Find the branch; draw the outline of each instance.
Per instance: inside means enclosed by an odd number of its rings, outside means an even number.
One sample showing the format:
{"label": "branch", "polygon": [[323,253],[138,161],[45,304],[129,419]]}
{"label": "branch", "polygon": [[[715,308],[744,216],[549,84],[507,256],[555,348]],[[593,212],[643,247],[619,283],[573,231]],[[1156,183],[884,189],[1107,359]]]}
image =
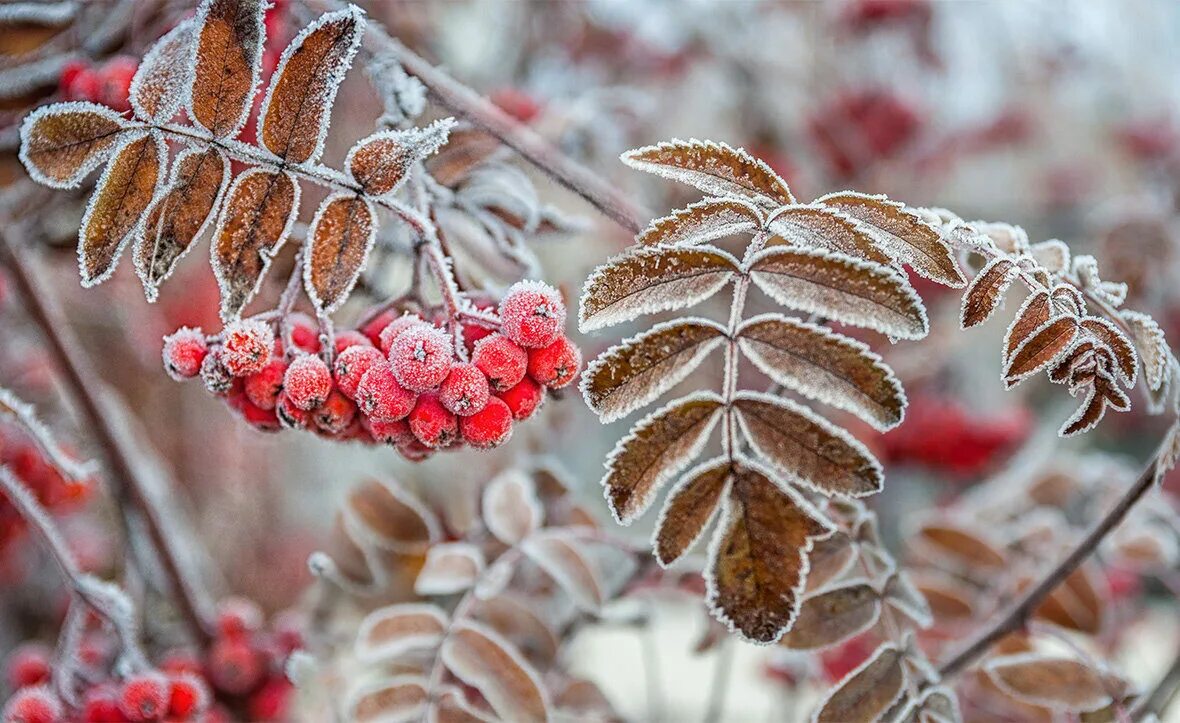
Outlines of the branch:
{"label": "branch", "polygon": [[91,430],[111,473],[108,480],[117,503],[125,502],[141,514],[153,546],[191,633],[198,642],[208,642],[209,636],[204,616],[195,596],[194,582],[186,573],[168,536],[158,511],[151,502],[132,460],[132,454],[115,430],[111,420],[112,411],[95,394],[93,381],[100,378],[89,359],[74,337],[56,300],[50,293],[51,285],[42,278],[27,250],[18,247],[11,231],[1,232],[0,253],[29,314],[41,329],[64,380]]}

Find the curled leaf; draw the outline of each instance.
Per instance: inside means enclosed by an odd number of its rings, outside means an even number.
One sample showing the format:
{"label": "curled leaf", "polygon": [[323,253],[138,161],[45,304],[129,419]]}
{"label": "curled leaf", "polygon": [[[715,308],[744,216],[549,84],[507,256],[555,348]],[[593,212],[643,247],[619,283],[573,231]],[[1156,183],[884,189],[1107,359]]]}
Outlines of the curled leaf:
{"label": "curled leaf", "polygon": [[382,131],[361,140],[350,150],[345,163],[346,171],[368,194],[380,196],[394,191],[401,186],[414,164],[434,154],[446,142],[455,123],[451,118],[435,122],[424,128]]}
{"label": "curled leaf", "polygon": [[605,600],[604,586],[595,564],[582,553],[580,544],[569,532],[558,529],[554,529],[537,533],[525,539],[521,544],[521,548],[529,558],[558,583],[580,609],[595,612],[601,608]]}
{"label": "curled leaf", "polygon": [[449,670],[464,683],[477,689],[501,718],[522,723],[547,721],[549,717],[549,702],[538,675],[509,642],[496,633],[478,624],[462,621],[457,623],[442,647],[442,660]]}
{"label": "curled leaf", "polygon": [[197,11],[196,24],[198,28],[195,61],[191,90],[186,99],[188,112],[193,121],[217,138],[231,138],[244,126],[250,111],[253,94],[258,83],[265,35],[263,16],[266,4],[260,0],[205,0]]}
{"label": "curled leaf", "polygon": [[20,130],[21,141],[20,159],[32,178],[43,185],[63,189],[77,187],[85,177],[113,153],[126,126],[120,115],[102,105],[90,103],[72,102],[55,104],[36,109],[25,118]]}
{"label": "curled leaf", "polygon": [[669,566],[693,547],[700,538],[717,510],[730,477],[731,463],[727,458],[717,458],[689,470],[669,493],[657,521],[653,535],[653,547],[657,561],[663,566]]}
{"label": "curled leaf", "polygon": [[380,549],[406,554],[420,554],[442,536],[441,526],[435,515],[398,483],[371,480],[350,491],[344,510],[346,526],[364,539],[367,544]]}
{"label": "curled leaf", "polygon": [[676,211],[668,216],[654,220],[635,238],[640,245],[690,246],[740,234],[753,233],[761,227],[761,212],[753,205],[745,200],[733,198],[708,198]]}
{"label": "curled leaf", "polygon": [[960,326],[964,329],[970,328],[984,322],[994,313],[1008,288],[1019,274],[1019,268],[1007,258],[997,257],[988,262],[973,279],[964,293],[960,316]]}
{"label": "curled leaf", "polygon": [[1082,327],[1097,338],[1111,350],[1117,363],[1117,367],[1120,377],[1127,386],[1134,386],[1136,381],[1139,363],[1138,356],[1132,343],[1125,333],[1109,320],[1099,317],[1085,317],[1081,322]]}
{"label": "curled leaf", "polygon": [[751,156],[743,150],[733,148],[725,144],[693,139],[687,141],[675,140],[626,152],[620,159],[630,167],[693,186],[712,196],[734,196],[746,199],[764,207],[771,208],[794,203],[794,199],[785,182],[762,161]]}
{"label": "curled leaf", "polygon": [[1152,391],[1163,389],[1170,373],[1171,354],[1167,346],[1164,333],[1158,324],[1149,315],[1124,309],[1121,313],[1121,318],[1128,324],[1145,373],[1145,380]]}
{"label": "curled leaf", "polygon": [[346,194],[333,194],[326,199],[317,211],[308,232],[309,248],[304,257],[304,282],[309,298],[321,313],[331,313],[346,301],[362,270],[376,236],[377,226],[376,211],[368,200],[358,195]]}

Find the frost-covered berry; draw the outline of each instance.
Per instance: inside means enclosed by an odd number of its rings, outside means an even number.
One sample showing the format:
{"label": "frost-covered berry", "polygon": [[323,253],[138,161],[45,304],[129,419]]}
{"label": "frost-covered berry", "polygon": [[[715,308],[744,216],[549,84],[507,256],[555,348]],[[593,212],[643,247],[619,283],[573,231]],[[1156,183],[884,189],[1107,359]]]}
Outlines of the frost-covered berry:
{"label": "frost-covered berry", "polygon": [[299,429],[306,428],[311,422],[311,412],[297,407],[283,391],[277,398],[275,410],[276,416],[281,426],[287,429]]}
{"label": "frost-covered berry", "polygon": [[252,694],[247,702],[247,709],[249,720],[268,721],[289,719],[289,705],[294,686],[283,676],[271,676],[259,689]]}
{"label": "frost-covered berry", "polygon": [[389,360],[395,377],[402,386],[412,391],[422,392],[436,389],[447,376],[454,361],[454,350],[451,338],[444,330],[425,323],[417,323],[409,326],[395,337],[389,351]]}
{"label": "frost-covered berry", "polygon": [[279,431],[282,427],[274,409],[264,409],[252,403],[242,394],[239,403],[235,406],[244,420],[253,427],[261,431],[270,432]]}
{"label": "frost-covered berry", "polygon": [[93,687],[86,691],[80,711],[81,719],[86,723],[110,723],[114,721],[121,721],[125,718],[120,708],[118,691],[114,687],[107,685]]}
{"label": "frost-covered berry", "polygon": [[455,364],[439,388],[439,399],[445,408],[458,416],[468,416],[482,410],[490,395],[490,386],[487,378],[481,370],[473,364]]}
{"label": "frost-covered berry", "polygon": [[528,348],[538,348],[550,345],[561,334],[566,318],[565,305],[556,289],[538,281],[525,280],[514,284],[506,293],[499,306],[502,333],[519,345]]}
{"label": "frost-covered berry", "polygon": [[552,388],[559,388],[568,385],[576,376],[581,364],[581,352],[568,338],[563,336],[548,346],[541,349],[529,350],[528,375],[538,382]]}
{"label": "frost-covered berry", "polygon": [[124,716],[131,721],[150,721],[162,719],[168,710],[171,686],[167,678],[158,673],[148,673],[132,676],[124,681],[120,694],[120,708]]}
{"label": "frost-covered berry", "polygon": [[518,384],[512,388],[496,395],[507,404],[515,420],[523,420],[528,418],[540,407],[545,395],[545,391],[543,387],[531,378],[527,377]]}
{"label": "frost-covered berry", "polygon": [[203,332],[199,328],[181,327],[172,334],[165,337],[162,352],[163,361],[166,373],[175,380],[180,381],[196,376],[199,372],[208,350]]}
{"label": "frost-covered berry", "polygon": [[377,442],[390,445],[397,445],[413,437],[406,420],[402,419],[390,422],[367,420],[367,426],[370,436]]}
{"label": "frost-covered berry", "polygon": [[210,682],[218,689],[233,695],[241,695],[255,688],[261,680],[264,673],[264,661],[260,652],[243,640],[229,638],[220,640],[213,644],[208,655],[208,674]]}
{"label": "frost-covered berry", "polygon": [[260,371],[270,359],[275,340],[272,329],[266,323],[253,319],[248,319],[234,322],[224,328],[222,335],[222,361],[232,375],[242,377]]}
{"label": "frost-covered berry", "polygon": [[169,677],[170,689],[168,709],[169,718],[189,719],[195,717],[207,707],[209,695],[204,682],[196,675],[189,673],[182,673]]}
{"label": "frost-covered berry", "polygon": [[469,323],[463,325],[463,336],[466,347],[469,351],[473,350],[476,343],[480,340],[494,333],[494,330],[488,328],[477,324]]}
{"label": "frost-covered berry", "polygon": [[348,398],[355,399],[359,383],[364,374],[374,363],[385,362],[385,355],[378,349],[372,346],[353,345],[340,352],[334,361],[334,377],[337,388]]}
{"label": "frost-covered berry", "polygon": [[522,348],[500,333],[494,333],[476,343],[472,357],[472,363],[484,373],[487,377],[492,388],[498,391],[504,391],[513,387],[523,379],[527,371],[528,355]]}
{"label": "frost-covered berry", "polygon": [[436,395],[423,395],[418,400],[408,418],[409,427],[415,438],[424,445],[431,448],[445,447],[458,436],[458,418],[443,406]]}
{"label": "frost-covered berry", "polygon": [[423,444],[419,441],[411,434],[409,439],[403,441],[397,445],[398,452],[406,459],[413,462],[420,462],[426,460],[435,453],[434,449]]}
{"label": "frost-covered berry", "polygon": [[388,355],[392,346],[394,340],[401,332],[410,327],[424,322],[417,314],[403,314],[402,316],[394,318],[380,330],[378,338],[378,345],[383,352]]}
{"label": "frost-covered berry", "polygon": [[119,55],[110,59],[99,69],[100,97],[101,102],[119,112],[125,112],[131,109],[129,99],[131,82],[138,68],[139,62],[137,58],[127,55]]}
{"label": "frost-covered berry", "polygon": [[11,689],[18,689],[48,682],[51,674],[50,664],[52,652],[48,647],[40,643],[25,643],[16,648],[8,657],[6,661],[6,676]]}
{"label": "frost-covered berry", "polygon": [[272,358],[261,370],[246,377],[243,382],[243,390],[247,399],[256,406],[265,410],[275,409],[278,394],[282,391],[285,373],[288,365],[284,359],[278,358]]}
{"label": "frost-covered berry", "polygon": [[362,412],[373,421],[391,422],[406,417],[413,408],[417,398],[415,393],[401,386],[395,378],[391,365],[387,362],[382,361],[373,364],[361,378],[357,388],[356,401]]}
{"label": "frost-covered berry", "polygon": [[257,603],[246,597],[226,597],[218,603],[216,621],[217,632],[221,637],[228,638],[242,639],[261,628],[263,623],[264,617],[262,610]]}
{"label": "frost-covered berry", "polygon": [[339,434],[347,429],[356,415],[357,409],[355,404],[338,390],[333,390],[325,401],[313,412],[313,418],[318,428],[330,434]]}
{"label": "frost-covered berry", "polygon": [[2,719],[5,723],[59,723],[64,720],[63,708],[60,702],[48,687],[42,686],[23,688],[14,694],[3,708]]}
{"label": "frost-covered berry", "polygon": [[284,378],[284,391],[293,405],[304,410],[312,410],[324,402],[332,389],[332,378],[326,363],[317,355],[303,354],[296,357],[287,368]]}
{"label": "frost-covered berry", "polygon": [[220,349],[216,349],[207,354],[201,363],[200,374],[201,378],[207,390],[211,393],[217,395],[226,395],[233,386],[235,381],[234,377],[222,362]]}
{"label": "frost-covered berry", "polygon": [[476,414],[460,419],[462,437],[471,446],[479,448],[489,448],[498,446],[506,442],[511,435],[513,420],[512,412],[504,401],[493,396],[483,410]]}

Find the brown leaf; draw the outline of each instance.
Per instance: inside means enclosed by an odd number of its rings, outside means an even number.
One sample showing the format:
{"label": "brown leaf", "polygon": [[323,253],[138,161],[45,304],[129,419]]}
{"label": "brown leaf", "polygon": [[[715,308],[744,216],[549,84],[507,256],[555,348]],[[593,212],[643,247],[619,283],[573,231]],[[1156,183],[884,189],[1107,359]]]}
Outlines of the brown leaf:
{"label": "brown leaf", "polygon": [[1019,654],[993,658],[987,662],[985,669],[993,681],[1003,690],[1025,702],[1070,712],[1091,711],[1104,707],[1112,702],[1111,692],[1123,687],[1118,679],[1100,672],[1077,660],[1047,657],[1036,654]]}
{"label": "brown leaf", "polygon": [[973,279],[964,293],[960,316],[961,328],[966,329],[983,323],[994,313],[1008,288],[1019,274],[1019,268],[1005,257],[998,257],[988,262]]}
{"label": "brown leaf", "polygon": [[900,382],[881,358],[862,343],[836,333],[825,327],[774,314],[768,314],[749,319],[737,331],[739,348],[764,373],[776,382],[799,393],[856,415],[880,431],[888,430],[901,422],[906,404],[906,398]]}
{"label": "brown leaf", "polygon": [[231,185],[212,244],[212,265],[221,290],[221,315],[224,320],[236,319],[259,289],[264,275],[272,260],[287,237],[296,217],[300,193],[298,185],[288,173],[252,168],[238,176]]}
{"label": "brown leaf", "polygon": [[976,612],[967,590],[947,580],[940,580],[932,578],[924,578],[915,585],[928,602],[935,621],[941,624],[955,623],[969,620]]}
{"label": "brown leaf", "polygon": [[20,158],[31,177],[39,183],[55,188],[73,188],[78,186],[85,177],[112,154],[125,128],[123,118],[113,111],[98,104],[74,102],[54,104],[37,109],[28,115],[21,126]]}
{"label": "brown leaf", "polygon": [[1013,321],[1006,331],[1003,345],[1004,349],[1002,356],[1004,366],[1006,366],[1016,348],[1024,341],[1038,328],[1050,319],[1051,311],[1051,304],[1048,291],[1037,291],[1029,295],[1022,304]]}
{"label": "brown leaf", "polygon": [[886,604],[899,611],[921,628],[929,628],[933,623],[933,612],[929,602],[910,578],[909,574],[903,570],[898,570],[887,578],[884,592]]}
{"label": "brown leaf", "polygon": [[1106,398],[1101,394],[1097,393],[1092,383],[1087,389],[1081,405],[1063,423],[1058,433],[1062,437],[1071,437],[1090,431],[1103,419],[1107,406]]}
{"label": "brown leaf", "polygon": [[853,544],[849,535],[840,530],[829,537],[816,542],[809,556],[810,569],[807,581],[807,591],[816,591],[822,589],[826,584],[843,576],[857,561],[857,549]]}
{"label": "brown leaf", "polygon": [[881,646],[860,666],[843,679],[831,693],[820,709],[813,717],[813,723],[872,723],[901,696],[905,683],[905,673],[903,665],[904,654],[891,642]]}
{"label": "brown leaf", "polygon": [[1059,240],[1053,239],[1044,241],[1031,245],[1030,252],[1038,264],[1053,273],[1062,273],[1067,272],[1070,266],[1070,251],[1068,245]]}
{"label": "brown leaf", "polygon": [[432,176],[440,183],[449,187],[457,186],[472,170],[488,161],[503,147],[499,140],[482,129],[466,124],[461,124],[450,132],[448,144],[428,161],[428,168]]}
{"label": "brown leaf", "polygon": [[669,142],[628,151],[620,159],[630,167],[693,186],[710,195],[742,197],[766,208],[772,208],[795,203],[794,199],[786,184],[769,166],[740,149],[735,149],[723,143],[695,140],[683,141],[676,139]]}
{"label": "brown leaf", "polygon": [[1078,336],[1080,327],[1076,317],[1063,315],[1049,320],[1033,331],[1012,353],[1004,370],[1005,381],[1011,383],[1017,382],[1051,365],[1067,352],[1070,346]]}
{"label": "brown leaf", "polygon": [[533,481],[522,470],[511,468],[494,477],[484,489],[482,496],[483,520],[489,532],[506,545],[516,545],[541,526],[543,510],[534,490]]}
{"label": "brown leaf", "polygon": [[1086,308],[1085,297],[1079,289],[1070,284],[1058,284],[1051,289],[1050,296],[1053,301],[1068,306],[1071,312],[1075,315],[1080,315],[1084,313]]}
{"label": "brown leaf", "polygon": [[363,619],[358,629],[355,646],[356,655],[362,662],[369,663],[393,661],[411,652],[432,649],[440,645],[447,631],[449,622],[447,614],[436,605],[420,603],[404,603],[376,609]]}
{"label": "brown leaf", "polygon": [[566,531],[555,528],[539,532],[522,541],[521,548],[528,557],[558,583],[580,609],[590,612],[597,612],[603,605],[605,597],[601,575],[595,564],[580,551],[582,545]]}
{"label": "brown leaf", "polygon": [[739,270],[739,263],[729,254],[708,245],[688,248],[644,247],[635,249],[609,260],[593,272],[587,281],[580,305],[579,326],[583,333],[633,319],[643,314],[678,309],[693,305],[708,298],[725,286]]}
{"label": "brown leaf", "polygon": [[318,210],[308,231],[309,247],[304,257],[304,283],[310,300],[321,313],[330,314],[346,301],[362,270],[376,236],[377,225],[375,209],[368,200],[358,195],[344,194],[333,194],[326,199]]}
{"label": "brown leaf", "polygon": [[653,220],[635,239],[640,245],[689,246],[735,235],[752,233],[761,227],[761,213],[756,207],[744,200],[732,198],[708,198],[676,211],[668,216]]}
{"label": "brown leaf", "polygon": [[881,599],[879,593],[868,582],[860,581],[845,584],[806,598],[800,607],[798,616],[790,630],[782,639],[783,645],[798,650],[815,650],[833,646],[872,627],[877,621],[881,612]]}
{"label": "brown leaf", "polygon": [[1083,565],[1068,575],[1034,612],[1034,617],[1051,622],[1062,627],[1092,635],[1097,635],[1102,631],[1105,609],[1103,594],[1098,591],[1095,581],[1096,576],[1091,565]]}
{"label": "brown leaf", "polygon": [[776,235],[765,242],[767,246],[786,245],[799,247],[828,249],[846,255],[885,265],[892,264],[891,258],[879,248],[874,238],[865,230],[864,225],[834,208],[814,205],[801,205],[782,208],[774,213],[767,222],[767,228]]}
{"label": "brown leaf", "polygon": [[419,501],[397,483],[388,483],[371,480],[357,487],[349,493],[344,510],[346,526],[369,544],[380,549],[403,553],[420,553],[441,538],[442,533],[440,524],[436,516]]}
{"label": "brown leaf", "polygon": [[1117,367],[1120,377],[1127,386],[1132,387],[1136,381],[1139,362],[1134,346],[1125,333],[1109,320],[1099,317],[1086,317],[1081,320],[1082,327],[1096,337],[1111,350],[1117,362]]}
{"label": "brown leaf", "polygon": [[830,194],[816,199],[816,203],[836,208],[863,223],[880,246],[892,256],[909,265],[921,276],[955,288],[963,287],[966,282],[949,245],[942,240],[940,232],[902,204],[880,196],[872,196],[847,191]]}
{"label": "brown leaf", "polygon": [[580,387],[587,404],[606,423],[616,420],[646,405],[680,382],[696,369],[708,354],[720,346],[725,339],[726,329],[708,319],[683,319],[657,325],[645,332],[610,348],[589,364],[582,377]]}
{"label": "brown leaf", "polygon": [[294,163],[316,161],[322,152],[332,107],[340,84],[360,43],[365,25],[363,14],[354,5],[344,9],[324,14],[305,28],[285,49],[273,76],[259,114],[259,139],[262,145],[281,159]]}
{"label": "brown leaf", "polygon": [[755,284],[780,304],[803,312],[817,314],[845,323],[877,330],[895,338],[918,339],[927,335],[928,321],[921,300],[905,279],[888,267],[821,250],[808,250],[785,247],[772,247],[757,254],[750,262],[750,275]]}
{"label": "brown leaf", "polygon": [[193,46],[196,36],[197,26],[195,17],[178,24],[155,43],[144,56],[131,82],[129,93],[130,104],[138,117],[158,123],[166,122],[178,112],[184,100],[184,89],[191,83]]}
{"label": "brown leaf", "polygon": [[1128,324],[1145,373],[1145,380],[1151,390],[1161,390],[1170,374],[1170,361],[1171,355],[1166,342],[1164,333],[1154,319],[1144,313],[1124,309],[1119,315]]}
{"label": "brown leaf", "polygon": [[952,521],[939,521],[929,520],[921,523],[915,533],[908,539],[941,558],[968,570],[982,568],[986,570],[995,570],[1005,568],[1006,558],[1000,548],[985,537],[983,533]]}
{"label": "brown leaf", "polygon": [[170,276],[177,264],[208,225],[229,181],[229,164],[218,150],[212,148],[207,150],[187,149],[179,154],[173,164],[168,188],[152,205],[146,216],[142,235],[137,238],[134,254],[135,265],[149,302],[157,299],[159,286]]}
{"label": "brown leaf", "polygon": [[485,600],[479,600],[472,611],[471,617],[493,629],[506,638],[513,641],[517,648],[531,663],[546,668],[557,658],[560,642],[555,632],[538,614],[533,608],[517,597],[505,593]]}
{"label": "brown leaf", "polygon": [[700,453],[719,417],[722,406],[722,398],[710,393],[699,393],[676,401],[653,413],[636,424],[628,435],[618,442],[606,461],[607,472],[602,481],[609,507],[619,524],[628,524],[644,512],[661,485],[686,467]]}
{"label": "brown leaf", "polygon": [[714,615],[748,640],[759,643],[775,643],[795,621],[808,569],[807,556],[815,540],[833,533],[830,524],[798,494],[774,481],[771,471],[748,460],[736,460],[732,480],[710,551],[707,573],[707,602]]}
{"label": "brown leaf", "polygon": [[717,509],[730,477],[730,461],[726,458],[718,458],[702,464],[687,472],[669,493],[656,524],[653,540],[654,553],[658,562],[663,566],[669,566],[692,548],[701,537]]}
{"label": "brown leaf", "polygon": [[453,686],[443,685],[437,697],[437,702],[429,708],[426,719],[426,723],[498,723],[499,719],[486,709],[486,704],[480,705],[478,709],[468,700],[463,691]]}
{"label": "brown leaf", "polygon": [[891,723],[962,723],[957,698],[951,688],[939,686],[929,688],[922,692],[917,700],[910,701],[901,714],[897,718],[891,719]]}
{"label": "brown leaf", "polygon": [[205,0],[198,11],[196,23],[200,29],[197,38],[196,61],[191,90],[186,100],[190,118],[217,138],[231,138],[244,126],[249,114],[255,89],[258,83],[265,35],[263,15],[267,3],[257,0]]}
{"label": "brown leaf", "polygon": [[478,624],[462,621],[457,623],[442,647],[442,660],[449,670],[465,683],[477,689],[501,718],[522,723],[548,720],[549,715],[547,695],[542,687],[539,676],[511,645],[496,633]]}
{"label": "brown leaf", "polygon": [[426,560],[415,581],[414,592],[421,596],[440,595],[447,595],[465,591],[473,585],[486,567],[485,559],[482,551],[474,545],[466,542],[448,542],[434,545],[428,549]]}
{"label": "brown leaf", "polygon": [[350,695],[348,719],[357,723],[391,723],[395,721],[420,720],[429,700],[428,688],[429,682],[427,678],[420,676],[395,676],[365,685]]}
{"label": "brown leaf", "polygon": [[345,164],[347,173],[369,194],[378,196],[390,193],[399,188],[414,165],[436,152],[447,140],[455,122],[451,118],[435,122],[424,128],[413,128],[401,130],[381,131],[359,141],[349,152]]}
{"label": "brown leaf", "polygon": [[845,431],[791,400],[764,394],[743,391],[738,393],[734,406],[742,430],[759,457],[765,460],[795,483],[803,484],[823,494],[845,497],[863,497],[880,491],[883,483],[883,473],[879,464],[862,444]]}
{"label": "brown leaf", "polygon": [[124,144],[116,153],[104,172],[89,202],[79,234],[79,264],[83,286],[88,287],[102,282],[112,274],[124,247],[141,228],[143,214],[154,197],[157,186],[164,174],[167,151],[163,142],[156,134],[146,134]]}

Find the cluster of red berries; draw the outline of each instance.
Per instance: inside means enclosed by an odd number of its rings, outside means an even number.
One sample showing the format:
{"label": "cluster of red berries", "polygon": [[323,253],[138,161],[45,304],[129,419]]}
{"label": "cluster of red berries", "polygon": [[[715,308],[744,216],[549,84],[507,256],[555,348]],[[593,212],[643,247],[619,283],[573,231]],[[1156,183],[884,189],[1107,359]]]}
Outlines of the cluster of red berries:
{"label": "cluster of red berries", "polygon": [[[14,426],[0,424],[0,463],[16,476],[46,509],[55,512],[65,512],[80,505],[88,498],[93,486],[90,482],[73,483],[67,480],[56,466],[43,454],[42,450],[23,430]],[[26,521],[5,497],[0,496],[0,551],[4,550],[23,535],[27,527]]]}
{"label": "cluster of red berries", "polygon": [[[206,338],[199,329],[182,328],[165,339],[163,353],[165,368],[176,380],[200,376],[210,392],[221,396],[252,425],[263,430],[304,429],[329,437],[392,445],[408,458],[419,461],[439,449],[465,445],[485,449],[503,444],[511,434],[514,422],[530,418],[544,400],[547,388],[562,388],[574,380],[582,362],[578,348],[562,333],[567,311],[558,291],[542,283],[528,280],[512,286],[498,305],[498,317],[483,309],[488,318],[498,318],[498,331],[473,321],[462,325],[458,339],[448,328],[414,314],[386,311],[359,329],[336,333],[333,353],[325,354],[310,319],[292,318],[291,351],[286,351],[270,325],[253,318],[229,324],[218,338]],[[460,355],[455,348],[457,341],[465,347]]]}
{"label": "cluster of red berries", "polygon": [[880,438],[880,459],[886,463],[915,464],[929,467],[943,473],[961,477],[976,476],[993,468],[1017,447],[1018,443],[1026,437],[1031,424],[1030,416],[1025,410],[1020,409],[984,418],[972,415],[965,407],[953,400],[927,394],[918,394],[910,399],[904,423]]}
{"label": "cluster of red berries", "polygon": [[95,65],[85,60],[75,60],[68,63],[63,67],[59,80],[59,90],[66,100],[77,101],[89,101],[103,104],[121,113],[130,110],[129,94],[131,82],[138,68],[139,60],[133,56],[113,56],[100,65]]}

